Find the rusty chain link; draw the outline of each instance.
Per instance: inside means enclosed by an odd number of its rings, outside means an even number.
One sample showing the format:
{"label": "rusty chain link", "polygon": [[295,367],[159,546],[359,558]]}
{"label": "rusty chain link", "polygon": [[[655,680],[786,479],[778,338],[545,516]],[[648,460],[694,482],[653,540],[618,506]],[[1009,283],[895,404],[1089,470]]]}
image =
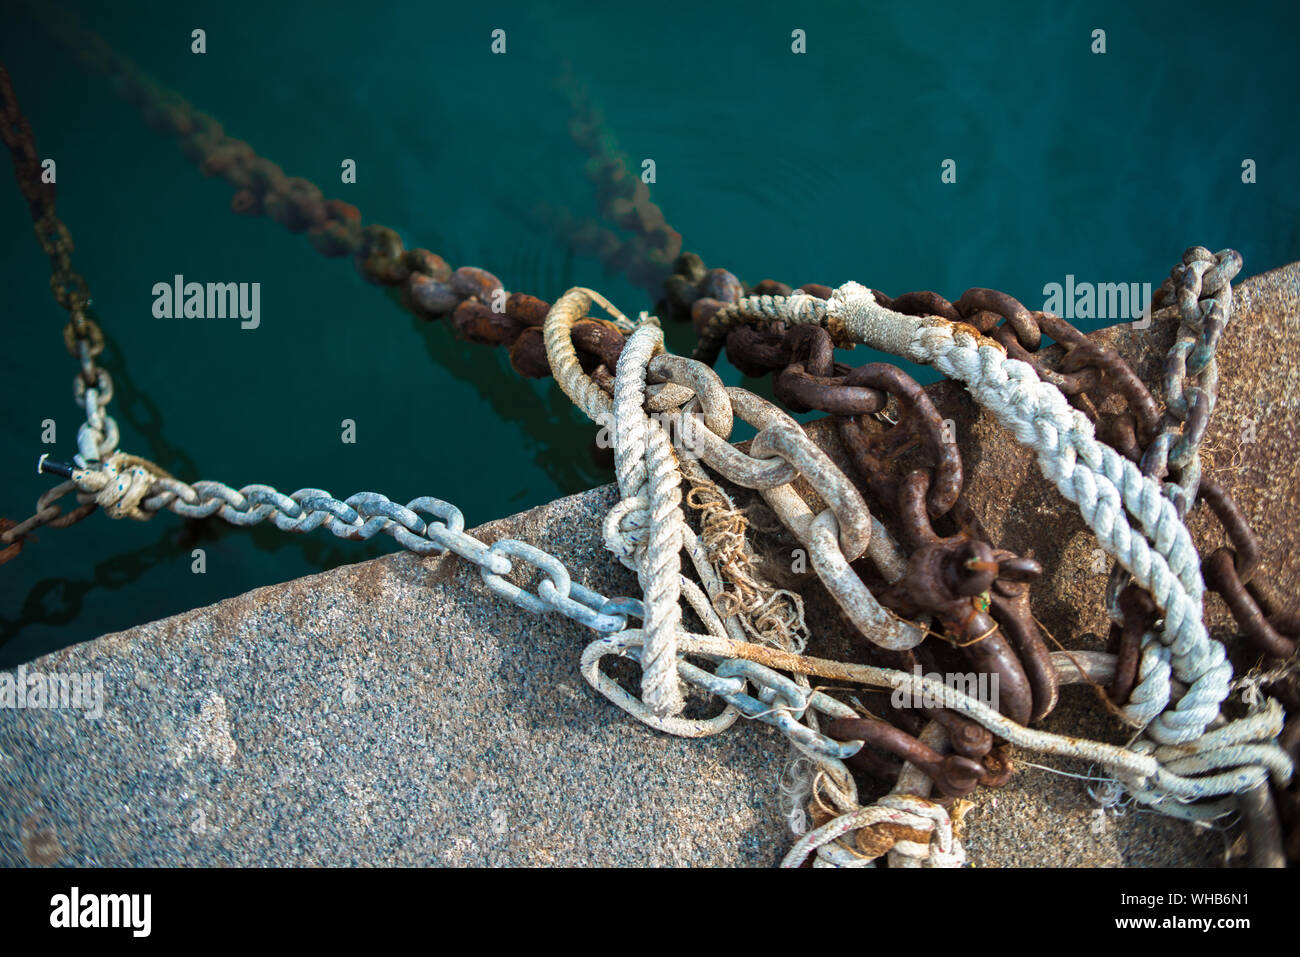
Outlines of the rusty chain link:
{"label": "rusty chain link", "polygon": [[[1037,563],[993,548],[982,540],[983,529],[961,494],[964,475],[955,439],[920,385],[895,366],[876,362],[853,370],[833,361],[834,345],[827,330],[814,326],[800,326],[779,332],[740,327],[731,330],[726,340],[728,358],[752,377],[772,372],[776,396],[792,411],[820,410],[831,414],[851,461],[884,513],[901,516],[903,540],[912,550],[905,577],[873,586],[883,604],[905,619],[933,614],[975,671],[999,676],[999,709],[1018,724],[1044,717],[1057,702],[1057,676],[1028,606],[1028,581],[1042,572]],[[978,783],[997,784],[1009,778],[1009,764],[999,752],[985,769],[977,762],[993,753],[993,740],[960,717],[937,709],[932,716],[947,722],[955,743],[972,734],[981,742],[963,756],[968,785],[957,786],[949,776],[951,762],[937,763],[916,736],[895,726],[906,718],[893,708],[852,765],[877,776],[896,777],[895,763],[876,752],[882,749],[902,758],[913,756],[946,796],[960,796]],[[957,308],[930,294],[916,294],[890,301],[894,308],[939,309],[958,316]],[[916,445],[925,448],[933,465],[899,476],[896,461]],[[928,645],[894,654],[887,665],[908,671]],[[993,303],[1006,306],[985,289],[963,298],[971,312]],[[956,534],[941,538],[931,524],[953,511]],[[707,322],[720,300],[693,307],[696,321]],[[883,415],[891,398],[898,412],[896,421]]]}
{"label": "rusty chain link", "polygon": [[[1029,607],[1029,584],[1042,573],[1038,562],[992,546],[963,494],[964,475],[957,443],[920,385],[895,366],[877,363],[853,369],[834,361],[831,335],[816,326],[784,327],[733,327],[724,335],[728,357],[746,375],[772,374],[775,394],[791,410],[829,413],[861,480],[886,513],[897,514],[909,553],[902,578],[854,567],[859,581],[884,576],[884,585],[871,589],[899,623],[930,614],[942,625],[949,643],[874,648],[893,668],[946,661],[954,654],[1000,679],[1002,713],[1020,725],[1046,716],[1056,704],[1058,679]],[[929,291],[876,299],[885,307],[908,315],[937,315],[976,327],[1057,387],[1098,426],[1098,434],[1155,478],[1162,480],[1181,517],[1201,498],[1217,516],[1230,542],[1202,562],[1207,586],[1221,594],[1252,646],[1271,658],[1292,658],[1300,632],[1296,615],[1280,611],[1274,593],[1258,575],[1258,537],[1225,490],[1202,477],[1198,453],[1218,393],[1214,349],[1228,321],[1239,254],[1189,248],[1151,304],[1177,302],[1181,322],[1164,370],[1164,413],[1126,360],[1054,315],[1031,311],[1007,294],[976,287],[952,303]],[[550,304],[522,293],[507,294],[499,278],[475,266],[454,269],[428,249],[405,249],[396,231],[361,221],[360,212],[256,154],[248,144],[227,136],[219,123],[147,77],[98,38],[88,35],[83,58],[109,75],[117,92],[140,107],[150,124],[174,136],[206,175],[220,175],[236,188],[231,208],[245,215],[266,215],[331,258],[350,255],[364,279],[400,289],[404,306],[426,321],[448,316],[458,335],[472,342],[507,346],[513,369],[530,378],[551,375],[542,329]],[[42,183],[32,132],[18,108],[7,73],[0,66],[0,120],[42,248],[51,260],[53,297],[70,313],[64,343],[82,365],[76,381],[78,402],[88,410],[79,464],[95,464],[116,448],[116,427],[102,410],[112,396],[112,379],[93,361],[103,349],[102,331],[86,314],[90,296],[84,279],[71,269],[71,236],[54,212],[54,185]],[[954,752],[945,756],[920,741],[916,717],[882,707],[886,717],[837,717],[826,730],[830,739],[868,743],[848,763],[875,776],[896,776],[900,758],[925,772],[948,799],[1007,780],[1011,762],[991,734],[956,713],[932,708],[924,713],[947,728]],[[741,466],[726,438],[706,440],[702,457],[728,478],[766,494],[785,487],[792,471],[810,479],[829,507],[819,516],[799,514],[798,535],[814,552],[825,553],[827,528],[841,562],[858,560],[871,536],[868,506],[834,483],[818,482],[825,453],[764,411],[758,437]],[[573,138],[591,154],[588,171],[607,214],[636,237],[626,251],[603,249],[608,258],[647,265],[646,282],[658,280],[682,245],[639,180],[605,154],[600,116],[592,109],[573,122]],[[769,279],[753,287],[687,253],[675,257],[661,314],[690,321],[702,335],[722,308],[748,295],[790,295],[791,287]],[[1109,696],[1121,703],[1133,689],[1141,639],[1155,616],[1150,597],[1115,573],[1107,589],[1117,661]],[[572,338],[583,367],[607,392],[625,339],[616,323],[585,317],[573,325]],[[73,489],[66,482],[41,497],[36,515],[19,524],[0,519],[0,564],[13,557],[33,528],[71,525],[96,508],[91,502],[63,515],[55,501]],[[749,706],[756,717],[778,699],[791,708],[797,699],[772,687]],[[1045,335],[1064,347],[1065,358],[1050,365],[1039,353]],[[916,449],[929,463],[904,473],[899,464]],[[1104,398],[1124,398],[1127,412],[1100,414]],[[830,288],[809,284],[800,290],[826,299]],[[744,417],[742,390],[726,390]]]}
{"label": "rusty chain link", "polygon": [[[235,189],[230,208],[239,215],[266,216],[293,233],[304,233],[315,249],[327,258],[350,256],[358,272],[369,282],[400,289],[402,306],[426,322],[448,317],[458,337],[471,342],[508,348],[512,369],[524,377],[543,378],[551,375],[538,329],[550,304],[522,293],[508,294],[499,278],[485,270],[467,265],[454,270],[441,256],[422,248],[407,249],[396,230],[377,224],[363,224],[360,211],[353,204],[326,198],[320,188],[304,177],[288,176],[280,166],[257,153],[250,144],[227,134],[221,123],[151,77],[70,14],[50,12],[58,21],[57,33],[84,66],[105,76],[116,94],[138,108],[148,126],[176,139],[184,155],[206,176],[219,176]],[[616,355],[609,347],[622,341],[610,325],[585,330],[578,349],[593,357]]]}
{"label": "rusty chain link", "polygon": [[[117,425],[103,410],[112,397],[112,377],[95,361],[104,348],[103,332],[87,314],[90,298],[86,279],[72,269],[71,256],[74,245],[69,232],[55,212],[56,184],[44,181],[42,165],[30,124],[22,113],[7,69],[0,64],[0,135],[13,158],[15,178],[31,212],[36,236],[51,265],[51,291],[56,301],[70,314],[62,336],[67,350],[79,363],[79,371],[73,382],[77,404],[86,410],[86,423],[79,432],[78,443],[83,459],[96,462],[114,451],[117,443]],[[45,526],[63,528],[79,522],[95,510],[95,504],[85,501],[65,513],[56,502],[74,490],[72,483],[63,483],[40,496],[35,514],[20,522],[0,518],[0,565],[15,558],[36,529]]]}

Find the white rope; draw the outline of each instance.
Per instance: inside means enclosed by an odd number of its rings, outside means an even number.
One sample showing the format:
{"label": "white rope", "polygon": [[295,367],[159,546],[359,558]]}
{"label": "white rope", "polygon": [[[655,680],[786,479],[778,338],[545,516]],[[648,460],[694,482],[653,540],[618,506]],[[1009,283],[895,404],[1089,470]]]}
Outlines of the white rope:
{"label": "white rope", "polygon": [[[676,636],[681,624],[681,554],[685,521],[681,506],[681,477],[669,437],[660,423],[645,413],[646,373],[650,357],[662,346],[663,334],[657,325],[647,324],[639,326],[627,340],[618,362],[615,383],[613,435],[617,481],[624,501],[637,503],[624,516],[633,524],[649,525],[648,537],[633,546],[635,565],[644,594],[647,640],[642,656],[642,698],[654,714],[663,717],[679,713],[684,704],[677,672]],[[644,508],[644,521],[635,513]]]}
{"label": "white rope", "polygon": [[[913,795],[888,794],[874,804],[839,816],[800,838],[791,848],[780,865],[787,868],[800,866],[811,851],[820,851],[824,848],[833,848],[836,839],[852,831],[883,823],[896,825],[928,835],[927,843],[899,840],[892,844],[891,851],[920,862],[922,867],[959,867],[966,862],[965,851],[954,835],[952,823],[946,810],[936,803]],[[840,845],[838,851],[826,862],[835,866],[865,866],[869,859],[861,856],[855,861],[851,852]]]}
{"label": "white rope", "polygon": [[[852,281],[838,288],[821,308],[799,296],[775,306],[791,322],[823,322],[839,341],[861,342],[934,367],[965,384],[978,403],[988,409],[1023,444],[1035,450],[1041,471],[1081,512],[1102,546],[1151,594],[1164,615],[1162,638],[1169,647],[1173,673],[1190,687],[1174,708],[1166,708],[1148,725],[1148,733],[1161,744],[1194,741],[1217,715],[1229,691],[1232,672],[1221,644],[1211,641],[1202,621],[1203,586],[1196,549],[1184,524],[1159,485],[1116,451],[1095,439],[1092,425],[1054,386],[1040,380],[1030,365],[1007,357],[1002,347],[970,327],[935,317],[906,316],[880,306],[868,289]],[[1135,713],[1144,716],[1165,691],[1156,670],[1150,696]],[[1139,523],[1141,533],[1129,524],[1126,511]]]}
{"label": "white rope", "polygon": [[[1233,671],[1221,644],[1211,639],[1203,623],[1203,585],[1197,551],[1176,509],[1159,484],[1112,448],[1096,440],[1092,425],[1054,386],[1040,380],[1030,365],[1007,357],[1004,349],[969,326],[935,317],[909,317],[882,307],[867,288],[851,282],[835,290],[827,302],[803,295],[745,300],[732,309],[788,322],[823,324],[841,346],[860,342],[933,367],[966,385],[973,397],[1036,454],[1041,472],[1079,509],[1101,545],[1154,598],[1164,617],[1158,643],[1152,634],[1144,637],[1138,684],[1125,712],[1154,740],[1140,742],[1134,751],[1146,755],[1161,745],[1192,745],[1196,751],[1229,694]],[[1166,754],[1158,773],[1130,773],[1120,778],[1143,803],[1159,804],[1251,788],[1271,772],[1279,775],[1282,763],[1274,743],[1247,744],[1244,740],[1231,746],[1217,745],[1212,754],[1180,758]],[[1231,724],[1265,743],[1281,730],[1251,717]],[[1203,772],[1228,767],[1233,771],[1188,782],[1175,772]],[[1172,675],[1189,687],[1172,708]]]}

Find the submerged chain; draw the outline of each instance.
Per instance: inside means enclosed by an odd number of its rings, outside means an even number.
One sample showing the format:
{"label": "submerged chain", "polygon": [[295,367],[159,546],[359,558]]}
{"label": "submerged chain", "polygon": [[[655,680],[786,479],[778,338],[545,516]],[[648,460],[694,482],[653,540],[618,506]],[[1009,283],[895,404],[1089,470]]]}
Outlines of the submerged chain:
{"label": "submerged chain", "polygon": [[[116,421],[104,411],[113,396],[113,378],[95,361],[104,348],[104,336],[98,325],[86,314],[91,300],[86,280],[72,268],[71,256],[74,246],[70,233],[55,211],[55,183],[46,180],[31,127],[20,108],[8,71],[0,64],[0,134],[13,159],[16,180],[32,215],[36,236],[51,265],[51,289],[55,299],[70,315],[62,333],[67,350],[78,361],[79,371],[73,382],[76,404],[85,411],[85,420],[77,434],[80,464],[102,461],[115,452],[120,438]],[[74,489],[67,483],[40,496],[35,514],[18,524],[0,518],[0,565],[17,556],[27,537],[41,526],[66,527],[87,517],[95,507],[84,503],[66,513],[55,503]]]}
{"label": "submerged chain", "polygon": [[[905,794],[862,810],[842,763],[880,729],[840,702],[810,689],[802,671],[792,679],[742,656],[724,659],[712,673],[682,660],[674,640],[681,618],[649,617],[634,599],[607,599],[576,584],[555,556],[515,539],[486,544],[465,533],[459,509],[427,496],[402,506],[372,492],[339,500],[316,488],[284,495],[265,485],[235,489],[215,482],[182,483],[144,460],[117,452],[117,426],[104,410],[112,396],[112,378],[94,363],[104,338],[86,312],[89,291],[70,265],[71,238],[53,211],[53,186],[42,190],[34,141],[2,74],[4,138],[52,268],[54,295],[71,314],[64,340],[81,365],[75,396],[87,414],[78,436],[77,466],[43,466],[70,478],[39,500],[37,514],[20,525],[0,526],[0,564],[16,553],[25,535],[40,524],[70,524],[100,505],[113,517],[147,518],[163,508],[193,519],[215,515],[240,526],[268,520],[283,530],[305,533],[323,525],[338,537],[363,541],[383,532],[421,555],[453,552],[477,564],[490,590],[533,612],[556,610],[601,632],[621,632],[588,648],[583,671],[600,688],[599,659],[612,653],[645,660],[645,702],[664,728],[681,734],[677,677],[727,701],[721,724],[741,715],[777,726],[834,781],[829,791],[840,815],[814,832],[798,852],[816,849],[821,863],[849,862],[840,835],[873,833],[908,827],[921,843],[898,837],[885,842],[891,855],[918,846],[936,862],[959,862],[961,854],[946,812]],[[688,255],[680,258],[691,282],[667,281],[670,312],[686,306],[701,333],[700,355],[710,358],[749,322],[823,325],[839,346],[870,330],[875,345],[934,364],[968,382],[1027,443],[1068,445],[1087,470],[1048,476],[1085,510],[1102,541],[1121,504],[1137,519],[1154,550],[1111,542],[1166,612],[1166,649],[1147,631],[1142,655],[1143,673],[1173,664],[1192,687],[1152,741],[1136,750],[1160,760],[1153,772],[1125,777],[1136,795],[1152,802],[1166,801],[1174,773],[1198,774],[1227,766],[1237,770],[1174,792],[1194,798],[1259,781],[1261,764],[1282,778],[1291,767],[1251,736],[1274,724],[1261,716],[1197,738],[1227,666],[1193,630],[1177,586],[1199,603],[1200,580],[1175,527],[1124,467],[1076,440],[1084,431],[1059,408],[1047,410],[1056,427],[1051,435],[1040,427],[1044,405],[1027,418],[1017,406],[1033,405],[1034,382],[980,349],[978,361],[957,353],[970,345],[933,325],[919,332],[880,322],[879,307],[967,322],[986,335],[989,315],[1008,319],[994,335],[1008,352],[1038,348],[1038,316],[991,290],[971,290],[952,315],[867,291],[875,302],[824,287],[791,288],[768,280],[751,289],[721,269],[708,272]],[[547,375],[555,365],[542,349],[548,303],[520,294],[508,296],[494,275],[468,266],[454,271],[428,250],[405,250],[394,231],[361,224],[356,208],[324,198],[311,183],[285,174],[97,41],[88,44],[88,59],[110,72],[155,123],[174,134],[207,175],[222,175],[239,189],[232,204],[239,213],[267,214],[293,232],[305,231],[324,255],[352,255],[367,280],[401,287],[405,305],[427,320],[448,314],[464,339],[510,345],[513,366],[525,375]],[[907,650],[925,631],[885,611],[868,589],[850,584],[847,564],[866,551],[887,580],[898,575],[899,551],[862,505],[832,479],[801,429],[742,390],[725,390],[727,427],[718,428],[719,397],[707,389],[673,402],[661,389],[659,409],[702,409],[710,430],[699,455],[722,475],[760,492],[812,553],[814,568],[856,624],[888,650]],[[1141,460],[1141,476],[1160,480],[1179,520],[1185,517],[1202,486],[1198,451],[1218,392],[1214,350],[1231,313],[1231,280],[1241,268],[1240,256],[1197,248],[1187,252],[1157,297],[1178,302],[1182,324],[1165,368],[1166,409],[1157,429],[1142,415],[1150,441]],[[572,317],[567,330],[574,367],[607,386],[632,325]],[[667,516],[681,513],[676,482],[650,482],[642,475],[647,530],[661,555],[689,544]],[[624,198],[627,228],[657,243],[673,235],[641,189]],[[909,487],[922,517],[938,518],[952,508],[952,478],[940,461],[932,488]],[[785,371],[776,391],[791,406],[825,386],[814,373]],[[761,429],[747,457],[726,446],[732,406]],[[671,472],[668,433],[655,421],[638,460]],[[1089,373],[1048,373],[1031,361],[1040,379],[1074,400]],[[534,594],[507,580],[513,556],[544,573]],[[810,480],[829,507],[816,516],[789,488],[794,476]],[[1229,576],[1243,594],[1253,571],[1249,555],[1228,555]],[[1141,635],[1145,612],[1134,605],[1123,620],[1126,631]],[[675,564],[662,566],[648,595],[680,577]],[[55,500],[75,490],[82,505],[62,516]],[[673,379],[663,361],[654,368],[640,355],[641,373]],[[645,639],[626,629],[628,613],[646,620]],[[849,402],[874,403],[865,379]],[[817,731],[817,713],[833,719],[826,735]],[[658,248],[651,258],[660,271],[670,257]],[[923,766],[930,756],[916,750],[909,768]],[[626,171],[597,171],[624,185]],[[677,607],[678,592],[671,588],[660,597]]]}

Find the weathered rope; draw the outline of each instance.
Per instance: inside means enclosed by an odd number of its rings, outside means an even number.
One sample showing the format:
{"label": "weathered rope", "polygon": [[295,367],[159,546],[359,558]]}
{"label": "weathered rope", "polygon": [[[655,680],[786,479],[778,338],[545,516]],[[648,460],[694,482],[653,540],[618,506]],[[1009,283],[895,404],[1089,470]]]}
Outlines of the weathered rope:
{"label": "weathered rope", "polygon": [[[836,291],[829,302],[806,296],[749,300],[718,313],[723,323],[759,318],[824,323],[841,342],[866,341],[918,361],[926,361],[967,384],[977,400],[991,410],[1025,444],[1036,449],[1043,473],[1079,506],[1101,540],[1163,603],[1167,646],[1147,640],[1140,663],[1140,679],[1131,714],[1143,721],[1153,720],[1152,741],[1140,742],[1136,749],[1105,752],[1096,742],[1075,742],[1076,752],[1030,729],[1013,726],[998,714],[970,715],[1011,742],[1106,763],[1144,803],[1180,808],[1186,801],[1251,788],[1269,773],[1290,775],[1290,765],[1274,744],[1249,741],[1220,746],[1192,762],[1172,758],[1172,770],[1158,760],[1143,761],[1158,745],[1196,742],[1219,713],[1231,674],[1220,644],[1210,642],[1200,618],[1202,588],[1195,549],[1176,510],[1157,485],[1111,449],[1096,441],[1089,422],[1071,409],[1057,389],[1040,381],[1027,364],[1009,361],[1004,351],[971,328],[937,319],[908,317],[881,308],[865,288],[852,284]],[[1173,709],[1165,710],[1171,691],[1171,670],[1190,686]],[[589,659],[593,665],[605,653],[625,653],[631,646],[615,652],[604,639],[606,650]],[[1152,542],[1128,524],[1126,508]],[[1258,738],[1274,726],[1255,724],[1250,729]],[[1198,773],[1196,778],[1183,778],[1174,769]],[[576,381],[569,394],[585,394]],[[1203,772],[1227,768],[1226,772],[1206,777]]]}
{"label": "weathered rope", "polygon": [[[918,861],[921,867],[961,867],[966,861],[965,851],[955,837],[952,823],[946,810],[936,803],[914,795],[888,794],[874,804],[839,816],[800,838],[791,848],[781,863],[782,868],[799,867],[812,851],[825,848],[838,838],[850,832],[885,824],[924,839],[924,843],[913,839],[891,840],[887,850]],[[862,854],[858,861],[844,861],[833,856],[826,862],[834,866],[867,866],[873,859]],[[818,864],[826,859],[819,856]]]}
{"label": "weathered rope", "polygon": [[[670,442],[660,425],[645,413],[645,369],[650,358],[662,345],[662,332],[652,325],[634,327],[615,307],[593,290],[573,290],[553,306],[544,325],[544,336],[554,377],[566,394],[595,422],[612,422],[615,441],[616,472],[622,498],[607,517],[604,528],[606,546],[637,573],[646,594],[650,644],[643,667],[642,695],[654,714],[661,719],[678,713],[684,705],[676,670],[675,636],[681,621],[680,550],[683,546],[680,480]],[[588,300],[584,296],[602,303],[622,330],[632,333],[619,360],[614,401],[583,371],[572,342],[571,325],[582,317]]]}
{"label": "weathered rope", "polygon": [[[1139,742],[1132,748],[1061,735],[1019,725],[979,700],[938,681],[910,672],[797,655],[758,645],[705,635],[678,635],[679,652],[723,659],[744,658],[772,668],[931,697],[942,707],[959,712],[1017,747],[1100,764],[1108,769],[1145,802],[1165,811],[1169,805],[1234,793],[1272,778],[1285,785],[1294,771],[1286,751],[1270,740],[1281,731],[1284,716],[1281,706],[1271,699],[1255,714],[1210,732],[1191,744],[1162,746],[1150,741]],[[596,640],[584,655],[595,657],[599,646],[625,645],[632,631]],[[830,704],[818,702],[830,712]]]}
{"label": "weathered rope", "polygon": [[656,715],[665,716],[679,713],[684,704],[677,675],[676,633],[681,623],[680,551],[684,544],[681,532],[685,524],[681,508],[680,475],[671,443],[662,425],[645,413],[645,379],[649,358],[662,347],[663,333],[657,326],[641,325],[628,339],[619,359],[615,381],[614,420],[615,468],[623,500],[635,502],[648,513],[649,539],[635,548],[636,570],[641,581],[647,613],[646,625],[647,641],[642,657],[642,698]]}
{"label": "weathered rope", "polygon": [[[708,474],[702,465],[693,457],[678,455],[683,478],[692,486],[685,500],[687,505],[701,514],[699,544],[703,547],[708,564],[717,572],[718,588],[709,590],[712,606],[727,624],[732,637],[743,641],[746,633],[759,643],[801,653],[806,648],[808,636],[802,597],[794,591],[776,588],[756,574],[754,567],[755,558],[746,535],[749,520],[745,514]],[[723,586],[724,579],[732,588]]]}
{"label": "weathered rope", "polygon": [[[720,311],[702,339],[701,350],[739,322],[780,320],[789,324],[810,323],[824,326],[841,346],[860,342],[930,366],[965,384],[973,396],[1025,445],[1035,450],[1041,472],[1081,511],[1102,546],[1151,593],[1164,615],[1163,639],[1170,648],[1173,672],[1190,687],[1175,707],[1159,714],[1148,727],[1152,737],[1165,744],[1194,740],[1216,716],[1229,690],[1231,671],[1221,644],[1211,641],[1202,623],[1202,583],[1197,552],[1175,508],[1158,485],[1131,462],[1095,438],[1091,423],[1051,384],[1041,381],[1030,365],[1007,357],[1003,348],[971,327],[936,317],[910,317],[882,307],[867,288],[848,282],[825,300],[806,295],[750,298]],[[1129,525],[1125,510],[1136,519],[1146,537]]]}

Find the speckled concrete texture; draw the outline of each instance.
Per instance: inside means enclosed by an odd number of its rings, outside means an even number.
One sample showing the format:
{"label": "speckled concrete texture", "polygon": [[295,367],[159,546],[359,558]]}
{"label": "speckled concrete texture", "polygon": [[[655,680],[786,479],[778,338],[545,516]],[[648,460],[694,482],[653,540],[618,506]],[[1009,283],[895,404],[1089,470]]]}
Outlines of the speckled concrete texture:
{"label": "speckled concrete texture", "polygon": [[[539,618],[487,593],[476,570],[455,558],[421,558],[404,553],[271,587],[41,658],[30,667],[48,672],[103,672],[105,715],[96,721],[71,710],[0,710],[0,862],[81,865],[577,865],[772,865],[784,849],[775,786],[787,753],[782,739],[766,727],[748,727],[698,742],[653,733],[594,695],[578,671],[579,654],[595,634],[558,616]],[[556,502],[477,530],[488,542],[508,535],[542,545],[577,570],[582,583],[611,595],[634,593],[635,577],[605,553],[596,531],[615,494],[606,488]]]}
{"label": "speckled concrete texture", "polygon": [[[410,864],[771,865],[789,845],[777,808],[776,783],[788,753],[783,738],[765,726],[744,723],[715,738],[687,741],[651,732],[596,695],[578,673],[578,657],[593,633],[558,616],[535,617],[487,593],[476,570],[453,558],[421,558],[403,553],[268,588],[60,652],[28,667],[46,672],[103,672],[104,716],[94,721],[75,711],[0,709],[0,864]],[[1286,595],[1300,578],[1300,475],[1294,451],[1300,444],[1300,265],[1243,282],[1221,353],[1221,400],[1206,441],[1206,471],[1228,487],[1264,536],[1263,564]],[[1213,866],[1234,837],[1139,811],[1099,815],[1083,781],[1032,767],[1030,761],[1082,776],[1097,769],[1024,753],[1007,788],[976,793],[964,843],[976,866]],[[974,505],[998,545],[1036,554],[1048,572],[1034,590],[1036,615],[1065,647],[1099,649],[1105,625],[1094,546],[1075,510],[1042,481],[1030,457],[950,384],[931,391],[959,431]],[[599,544],[599,523],[615,496],[608,486],[484,526],[480,538],[517,537],[557,554],[585,584],[611,595],[634,593],[636,582]],[[1067,688],[1046,729],[1120,742],[1125,730],[1099,707],[1091,689]],[[1160,318],[1145,334],[1119,328],[1102,332],[1154,382],[1173,329]],[[832,603],[809,582],[810,652],[854,659]],[[1223,603],[1209,596],[1206,613],[1217,637],[1231,635]],[[1223,538],[1199,513],[1190,524],[1203,551]],[[835,458],[843,455],[832,430],[815,424],[810,432]]]}

